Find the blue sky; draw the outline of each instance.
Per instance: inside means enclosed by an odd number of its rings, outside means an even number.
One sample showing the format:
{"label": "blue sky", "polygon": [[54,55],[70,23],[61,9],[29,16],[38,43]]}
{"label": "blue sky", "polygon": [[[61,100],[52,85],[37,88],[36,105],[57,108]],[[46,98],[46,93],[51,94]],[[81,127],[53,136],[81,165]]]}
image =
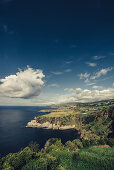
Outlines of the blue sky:
{"label": "blue sky", "polygon": [[71,1],[65,0],[47,0],[5,0],[1,0],[0,3],[0,105],[41,105],[66,102],[86,102],[114,98],[114,30],[114,2],[111,0],[108,1],[104,0],[76,0],[78,1],[72,0]]}

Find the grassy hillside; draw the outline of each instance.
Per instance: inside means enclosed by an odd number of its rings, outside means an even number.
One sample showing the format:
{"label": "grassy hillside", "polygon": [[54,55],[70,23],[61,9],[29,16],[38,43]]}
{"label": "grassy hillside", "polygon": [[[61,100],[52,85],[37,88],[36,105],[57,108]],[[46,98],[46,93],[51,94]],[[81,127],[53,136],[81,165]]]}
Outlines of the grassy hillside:
{"label": "grassy hillside", "polygon": [[[93,107],[93,104],[92,107],[89,103],[89,105],[81,106],[77,109],[77,105],[76,107],[67,105],[63,107],[64,106],[59,107],[58,109],[53,111],[46,115],[41,116],[37,116],[35,119],[38,123],[42,124],[46,122],[48,122],[53,125],[54,124],[59,126],[74,125],[77,130],[79,131],[81,138],[86,139],[98,139],[107,137],[110,135],[114,136],[113,130],[114,126],[114,106],[111,102],[111,107],[110,105],[106,105],[106,103],[104,103],[104,105],[102,104],[103,109],[99,108],[98,104]],[[65,111],[66,112],[68,113],[65,114]],[[80,113],[79,111],[80,108]],[[74,109],[75,107],[75,111]],[[101,105],[100,106],[101,108]],[[64,115],[63,113],[64,112]]]}
{"label": "grassy hillside", "polygon": [[[70,146],[68,141],[64,146],[61,142],[61,140],[57,139],[51,139],[46,142],[46,143],[44,148],[40,151],[38,151],[38,145],[35,143],[30,144],[30,145],[19,152],[17,153],[12,154],[8,154],[7,156],[2,158],[0,162],[0,169],[3,170],[15,170],[19,169],[26,170],[80,170],[94,170],[92,169],[99,170],[113,170],[114,160],[114,147],[104,148],[108,145],[105,145],[103,149],[99,146],[90,146],[88,147],[83,145],[84,141],[81,141],[77,139],[71,142],[70,140]],[[74,146],[74,150],[73,148],[72,146]]]}

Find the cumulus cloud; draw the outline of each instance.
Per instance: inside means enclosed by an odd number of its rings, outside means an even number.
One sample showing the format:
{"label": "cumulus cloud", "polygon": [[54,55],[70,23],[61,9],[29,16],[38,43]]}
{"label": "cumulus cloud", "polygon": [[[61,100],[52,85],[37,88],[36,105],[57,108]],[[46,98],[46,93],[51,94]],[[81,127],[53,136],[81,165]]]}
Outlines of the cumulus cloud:
{"label": "cumulus cloud", "polygon": [[102,59],[106,57],[104,56],[93,56],[93,59],[96,60]]}
{"label": "cumulus cloud", "polygon": [[99,71],[94,74],[96,75],[91,76],[90,79],[94,79],[93,80],[102,76],[102,75],[106,75],[110,70],[111,72],[113,68],[111,67],[107,67],[109,68],[102,69]]}
{"label": "cumulus cloud", "polygon": [[14,75],[10,75],[2,79],[0,79],[0,94],[13,98],[24,98],[26,99],[31,98],[40,94],[42,86],[44,85],[44,81],[42,79],[45,77],[42,71],[42,70],[30,68],[28,65],[27,67],[23,72],[20,68],[19,71]]}
{"label": "cumulus cloud", "polygon": [[91,67],[94,67],[98,65],[95,63],[87,62],[86,64]]}
{"label": "cumulus cloud", "polygon": [[[86,103],[88,102],[92,102],[104,100],[114,99],[114,86],[110,87],[112,88],[102,89],[96,89],[92,90],[84,89],[84,90],[80,88],[72,89],[73,93],[65,95],[60,96],[58,100],[58,103],[63,103],[78,102]],[[68,89],[67,90],[68,92]]]}

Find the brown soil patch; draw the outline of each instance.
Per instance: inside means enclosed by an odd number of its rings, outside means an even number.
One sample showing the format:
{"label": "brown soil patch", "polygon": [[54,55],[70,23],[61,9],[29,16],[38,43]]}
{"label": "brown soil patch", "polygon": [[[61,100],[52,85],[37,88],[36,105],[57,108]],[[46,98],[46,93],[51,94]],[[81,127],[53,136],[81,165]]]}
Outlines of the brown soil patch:
{"label": "brown soil patch", "polygon": [[104,148],[109,148],[111,146],[107,145],[99,145],[99,147]]}

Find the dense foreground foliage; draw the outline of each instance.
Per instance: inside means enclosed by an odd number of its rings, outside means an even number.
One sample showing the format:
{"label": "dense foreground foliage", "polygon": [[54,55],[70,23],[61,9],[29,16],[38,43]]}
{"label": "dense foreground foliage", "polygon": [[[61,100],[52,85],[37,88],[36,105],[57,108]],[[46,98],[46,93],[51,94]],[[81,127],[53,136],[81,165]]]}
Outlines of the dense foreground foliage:
{"label": "dense foreground foliage", "polygon": [[[39,150],[39,145],[36,143],[30,143],[29,146],[17,153],[11,153],[4,157],[0,159],[0,169],[3,170],[55,170],[105,170],[113,170],[114,160],[114,146],[114,139],[110,139],[100,140],[96,141],[96,147],[93,141],[84,140],[82,141],[78,139],[76,139],[71,142],[72,141],[67,141],[65,145],[62,144],[60,139],[54,139],[52,138],[47,141],[43,149]],[[110,144],[110,146],[108,145],[99,145],[102,144]]]}

